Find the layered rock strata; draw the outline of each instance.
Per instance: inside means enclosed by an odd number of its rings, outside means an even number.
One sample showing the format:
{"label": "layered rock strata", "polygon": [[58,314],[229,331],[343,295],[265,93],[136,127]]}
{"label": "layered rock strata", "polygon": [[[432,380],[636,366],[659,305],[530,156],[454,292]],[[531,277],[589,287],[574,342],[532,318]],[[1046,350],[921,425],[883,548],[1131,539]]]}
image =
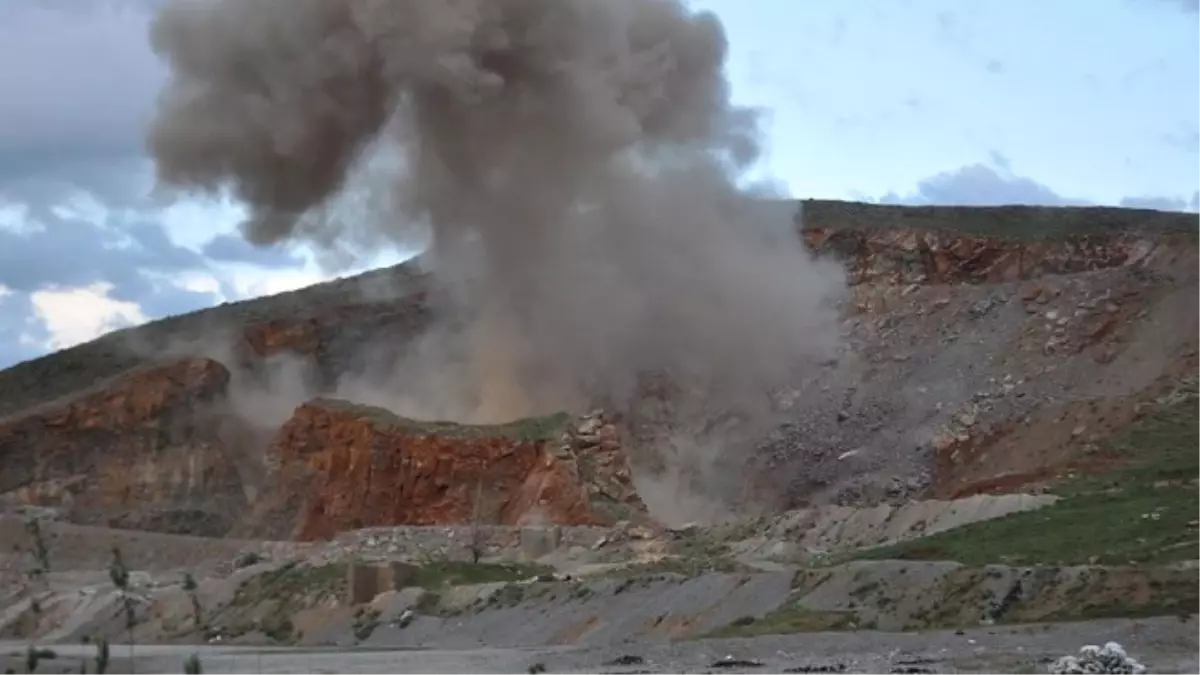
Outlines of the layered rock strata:
{"label": "layered rock strata", "polygon": [[507,425],[479,426],[409,420],[379,408],[320,398],[300,406],[279,432],[270,447],[272,493],[258,504],[251,526],[255,534],[306,540],[329,538],[344,530],[386,525],[495,524],[608,524],[642,514],[646,510],[632,486],[627,457],[618,440],[615,428],[596,415],[576,420],[565,414],[517,421]]}

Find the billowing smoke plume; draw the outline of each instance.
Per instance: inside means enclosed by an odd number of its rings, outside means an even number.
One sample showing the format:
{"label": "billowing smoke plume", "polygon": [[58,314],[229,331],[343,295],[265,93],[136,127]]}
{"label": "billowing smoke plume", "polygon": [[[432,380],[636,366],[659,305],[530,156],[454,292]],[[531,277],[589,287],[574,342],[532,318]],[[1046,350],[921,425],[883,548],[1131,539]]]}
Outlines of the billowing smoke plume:
{"label": "billowing smoke plume", "polygon": [[[568,406],[628,403],[646,373],[666,374],[685,392],[678,396],[712,411],[749,407],[832,347],[836,336],[832,295],[840,286],[838,275],[810,260],[794,238],[770,237],[758,213],[762,195],[738,188],[738,180],[759,156],[756,113],[731,104],[723,69],[727,46],[721,24],[712,14],[691,12],[675,0],[178,0],[164,6],[152,29],[152,44],[172,70],[148,139],[162,185],[201,190],[231,189],[252,211],[243,233],[256,244],[302,239],[338,251],[409,239],[422,227],[432,233],[431,264],[461,321],[467,363],[456,383],[473,398],[462,414],[480,419],[509,417]],[[391,162],[363,170],[367,156],[391,158]],[[405,393],[420,398],[419,382],[408,380]]]}

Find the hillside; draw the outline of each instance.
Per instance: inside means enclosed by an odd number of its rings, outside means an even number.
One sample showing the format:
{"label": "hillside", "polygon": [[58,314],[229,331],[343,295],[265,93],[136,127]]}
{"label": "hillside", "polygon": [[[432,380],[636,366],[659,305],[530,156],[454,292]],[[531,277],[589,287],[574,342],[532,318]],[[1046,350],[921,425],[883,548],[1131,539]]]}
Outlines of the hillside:
{"label": "hillside", "polygon": [[[791,392],[794,410],[763,450],[761,466],[789,507],[829,499],[852,504],[921,495],[954,496],[1020,484],[1072,459],[1076,447],[1093,444],[1132,419],[1132,409],[1196,368],[1195,215],[1102,208],[991,208],[903,207],[810,201],[797,213],[808,248],[844,263],[853,294],[844,314],[845,355]],[[90,524],[137,525],[141,512],[154,510],[153,522],[176,522],[175,510],[208,523],[198,533],[219,534],[246,504],[246,491],[262,491],[266,445],[297,405],[320,396],[346,397],[339,383],[348,375],[383,369],[434,320],[422,273],[407,264],[280,295],[230,304],[129,329],[0,372],[0,499],[56,506],[69,497],[76,513]],[[182,461],[198,474],[180,478],[188,487],[158,485],[155,476],[178,473]],[[253,414],[232,414],[228,407],[255,407]]]}
{"label": "hillside", "polygon": [[[207,605],[222,607],[222,619],[189,624],[176,580],[150,586],[139,629],[144,641],[195,641],[235,633],[249,643],[464,647],[440,628],[454,616],[464,640],[506,647],[615,644],[621,640],[746,639],[827,629],[929,630],[994,623],[1196,614],[1196,559],[1199,224],[1197,215],[1111,208],[907,207],[806,200],[795,212],[800,237],[816,256],[840,261],[850,287],[842,310],[840,355],[801,377],[783,398],[781,423],[744,458],[717,447],[701,467],[657,436],[653,418],[580,409],[488,427],[401,417],[368,385],[437,321],[428,278],[414,262],[279,295],[226,305],[126,330],[0,371],[0,519],[2,538],[31,545],[17,517],[43,516],[61,605],[33,621],[25,588],[14,579],[0,594],[0,638],[32,633],[68,642],[89,631],[115,630],[103,610],[70,599],[70,589],[103,587],[94,577],[115,542],[133,567],[160,578],[195,569]],[[347,560],[414,564],[427,571],[421,582],[380,584],[426,593],[341,600]],[[643,629],[645,607],[662,607],[654,630]],[[545,587],[502,590],[539,573]],[[413,628],[396,627],[404,608],[418,608]],[[13,574],[28,562],[20,551],[4,555]],[[264,563],[240,569],[230,561],[249,552]],[[263,623],[275,616],[290,617],[286,628]]]}

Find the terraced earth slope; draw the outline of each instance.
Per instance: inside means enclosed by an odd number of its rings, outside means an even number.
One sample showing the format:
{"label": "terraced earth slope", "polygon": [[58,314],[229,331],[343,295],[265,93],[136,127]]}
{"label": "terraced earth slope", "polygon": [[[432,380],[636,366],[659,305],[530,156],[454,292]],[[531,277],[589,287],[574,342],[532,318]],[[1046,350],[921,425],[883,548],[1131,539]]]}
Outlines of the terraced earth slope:
{"label": "terraced earth slope", "polygon": [[[786,419],[729,478],[729,492],[664,491],[659,476],[672,457],[616,416],[581,410],[489,427],[403,418],[350,396],[339,385],[346,375],[382,369],[436,321],[427,278],[412,264],[132,328],[0,372],[0,540],[17,544],[1,552],[0,637],[68,645],[86,636],[157,643],[208,643],[215,662],[245,670],[229,643],[326,649],[335,669],[354,647],[451,649],[459,662],[428,654],[415,668],[510,669],[519,661],[544,660],[551,670],[664,671],[710,667],[683,653],[739,654],[773,668],[1036,670],[1080,644],[1050,645],[1047,634],[1097,643],[1115,637],[1158,670],[1195,669],[1197,521],[1198,216],[1108,208],[918,208],[810,201],[797,210],[799,235],[814,255],[841,260],[851,287],[842,313],[843,351],[780,396]],[[126,593],[113,587],[105,571],[116,546],[134,575]],[[1005,624],[1062,623],[1035,635]],[[982,653],[970,640],[1029,650]],[[924,642],[907,642],[877,630],[917,633]],[[314,668],[279,655],[282,670]],[[149,652],[138,667],[163,668]]]}

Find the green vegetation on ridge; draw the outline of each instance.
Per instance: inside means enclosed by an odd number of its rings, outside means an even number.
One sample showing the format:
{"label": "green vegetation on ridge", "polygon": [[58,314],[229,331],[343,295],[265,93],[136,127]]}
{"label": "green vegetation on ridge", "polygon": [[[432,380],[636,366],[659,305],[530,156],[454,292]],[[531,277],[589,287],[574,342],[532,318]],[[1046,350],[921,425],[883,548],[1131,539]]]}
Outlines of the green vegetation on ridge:
{"label": "green vegetation on ridge", "polygon": [[975,523],[926,537],[861,552],[853,557],[868,559],[952,560],[972,565],[995,563],[1020,564],[1097,564],[1162,563],[1196,559],[1199,542],[1196,526],[1198,498],[1197,477],[1200,472],[1200,425],[1197,420],[1197,399],[1194,391],[1131,425],[1106,443],[1107,456],[1120,466],[1098,474],[1068,478],[1052,489],[1064,498],[1048,507]]}
{"label": "green vegetation on ridge", "polygon": [[789,602],[760,618],[748,616],[740,618],[727,625],[703,635],[697,638],[729,638],[754,637],[764,635],[787,634],[844,630],[853,629],[856,625],[854,612],[838,611],[822,611],[800,608]]}
{"label": "green vegetation on ridge", "polygon": [[542,565],[532,564],[476,563],[447,560],[425,564],[418,569],[415,580],[412,585],[432,590],[454,586],[523,581],[539,575],[552,573],[555,569]]}
{"label": "green vegetation on ridge", "polygon": [[367,420],[378,429],[393,428],[414,434],[458,438],[510,438],[517,441],[530,442],[556,439],[565,431],[572,417],[564,412],[546,416],[521,419],[504,424],[476,425],[447,421],[432,421],[416,420],[399,416],[386,409],[337,399],[326,399],[317,400],[320,405],[337,410],[348,412]]}

